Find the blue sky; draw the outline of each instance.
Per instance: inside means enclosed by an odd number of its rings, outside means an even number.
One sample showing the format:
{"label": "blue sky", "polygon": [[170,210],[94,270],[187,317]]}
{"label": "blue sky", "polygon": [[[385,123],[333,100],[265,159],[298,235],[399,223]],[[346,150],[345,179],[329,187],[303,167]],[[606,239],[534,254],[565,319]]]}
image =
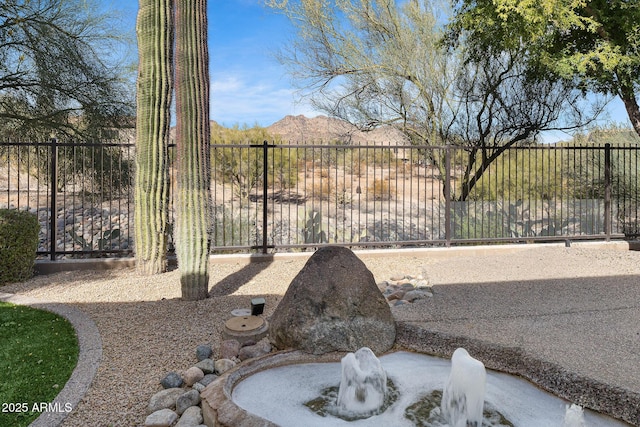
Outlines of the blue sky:
{"label": "blue sky", "polygon": [[[300,101],[284,69],[273,57],[276,50],[282,47],[291,34],[288,20],[265,6],[263,0],[208,0],[211,90],[211,118],[221,124],[229,126],[239,124],[268,126],[289,114],[295,115],[302,114],[312,117],[318,114],[306,103]],[[134,0],[104,0],[105,7],[110,7],[120,13],[124,24],[135,35],[135,20],[139,3]]]}
{"label": "blue sky", "polygon": [[[287,19],[264,6],[264,0],[208,0],[211,90],[211,118],[221,124],[228,126],[239,124],[267,126],[290,114],[294,115],[303,114],[310,117],[320,114],[298,96],[284,68],[273,58],[273,54],[292,37],[292,28]],[[130,30],[135,40],[135,20],[139,3],[134,0],[102,0],[106,8],[112,8],[123,17],[123,25]],[[615,99],[610,103],[607,114],[601,121],[630,124],[621,101]],[[546,137],[547,141],[569,139],[569,135],[557,134]]]}

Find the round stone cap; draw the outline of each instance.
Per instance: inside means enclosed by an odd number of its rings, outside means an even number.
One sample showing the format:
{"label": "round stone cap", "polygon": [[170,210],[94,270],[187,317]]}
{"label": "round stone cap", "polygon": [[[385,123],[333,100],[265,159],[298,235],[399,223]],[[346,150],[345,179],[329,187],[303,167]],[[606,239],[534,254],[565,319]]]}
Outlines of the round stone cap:
{"label": "round stone cap", "polygon": [[250,332],[262,328],[265,323],[263,319],[257,316],[240,316],[234,317],[230,319],[225,323],[225,327],[229,330],[235,332]]}
{"label": "round stone cap", "polygon": [[222,333],[223,339],[232,339],[236,340],[242,344],[249,341],[256,342],[265,337],[268,331],[268,325],[265,320],[257,316],[249,315],[243,316],[233,317],[225,322],[225,326]]}

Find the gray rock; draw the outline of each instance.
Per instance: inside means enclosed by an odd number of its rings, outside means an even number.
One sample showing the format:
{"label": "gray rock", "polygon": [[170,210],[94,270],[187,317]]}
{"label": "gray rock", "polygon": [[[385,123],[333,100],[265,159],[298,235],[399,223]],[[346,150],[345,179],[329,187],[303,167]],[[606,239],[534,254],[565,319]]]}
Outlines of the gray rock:
{"label": "gray rock", "polygon": [[169,372],[160,382],[163,388],[167,389],[172,388],[177,388],[181,387],[183,383],[183,379],[182,378],[178,373],[174,372]]}
{"label": "gray rock", "polygon": [[417,290],[413,290],[411,291],[410,291],[405,294],[403,299],[409,302],[413,302],[419,299],[424,299],[429,297],[433,295],[432,294],[425,291]]}
{"label": "gray rock", "polygon": [[235,362],[229,359],[220,359],[215,361],[215,370],[216,374],[220,375],[230,369],[236,366]]}
{"label": "gray rock", "polygon": [[239,352],[241,345],[239,341],[235,340],[224,340],[220,346],[220,358],[225,359],[231,359],[237,356]]}
{"label": "gray rock", "polygon": [[206,374],[203,379],[198,382],[206,387],[212,382],[215,381],[218,377],[217,375],[213,374]]}
{"label": "gray rock", "polygon": [[144,427],[169,427],[173,425],[178,418],[178,414],[173,411],[169,409],[163,409],[154,412],[146,417]]}
{"label": "gray rock", "polygon": [[168,409],[175,408],[176,402],[179,396],[181,396],[185,391],[180,388],[169,388],[161,391],[153,395],[150,400],[147,407],[147,413],[150,414],[163,409]]}
{"label": "gray rock", "polygon": [[195,383],[201,380],[204,376],[204,375],[203,371],[199,368],[194,366],[188,369],[187,370],[183,375],[184,382],[187,386],[191,386]]}
{"label": "gray rock", "polygon": [[199,382],[193,384],[192,389],[197,391],[200,393],[206,388],[204,385]]}
{"label": "gray rock", "polygon": [[177,399],[176,404],[176,413],[181,415],[185,412],[187,408],[195,406],[199,404],[201,399],[200,398],[200,393],[196,390],[190,390],[183,394]]}
{"label": "gray rock", "polygon": [[388,301],[403,299],[404,296],[406,292],[402,289],[398,289],[400,290],[397,290],[386,297]]}
{"label": "gray rock", "polygon": [[194,366],[200,369],[201,369],[204,374],[211,374],[215,372],[215,365],[213,360],[209,358],[201,360],[201,361]]}
{"label": "gray rock", "polygon": [[270,353],[272,348],[268,340],[269,339],[264,339],[254,345],[250,346],[246,346],[241,348],[238,356],[241,361],[262,356]]}
{"label": "gray rock", "polygon": [[213,351],[210,345],[199,345],[196,349],[196,357],[198,361],[201,361],[205,359],[211,358]]}
{"label": "gray rock", "polygon": [[191,406],[185,410],[175,427],[196,427],[200,425],[203,421],[202,409],[197,406]]}
{"label": "gray rock", "polygon": [[394,344],[396,333],[395,323],[388,303],[376,285],[373,275],[361,260],[347,247],[329,246],[320,249],[311,256],[303,268],[293,280],[283,298],[271,317],[269,337],[272,343],[279,349],[295,348],[314,354],[322,354],[333,351],[355,351],[362,347],[368,347],[376,354],[382,353],[390,349]]}

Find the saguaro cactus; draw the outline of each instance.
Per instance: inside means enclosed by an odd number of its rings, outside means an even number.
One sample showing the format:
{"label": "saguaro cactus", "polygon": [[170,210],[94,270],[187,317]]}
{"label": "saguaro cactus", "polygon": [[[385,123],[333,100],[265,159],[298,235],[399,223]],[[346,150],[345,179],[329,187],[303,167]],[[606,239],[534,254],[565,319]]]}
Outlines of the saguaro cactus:
{"label": "saguaro cactus", "polygon": [[177,192],[175,200],[176,214],[175,241],[178,266],[181,274],[180,279],[183,300],[196,300],[206,298],[208,294],[208,281],[209,231],[211,202],[210,197],[210,154],[209,85],[206,0],[176,0],[176,71],[175,75],[176,93],[176,136],[178,173],[177,178]]}
{"label": "saguaro cactus", "polygon": [[136,29],[139,53],[139,69],[137,83],[136,164],[135,203],[135,248],[138,270],[146,274],[156,274],[166,271],[167,226],[168,208],[168,148],[170,121],[170,107],[172,96],[173,0],[140,0]]}

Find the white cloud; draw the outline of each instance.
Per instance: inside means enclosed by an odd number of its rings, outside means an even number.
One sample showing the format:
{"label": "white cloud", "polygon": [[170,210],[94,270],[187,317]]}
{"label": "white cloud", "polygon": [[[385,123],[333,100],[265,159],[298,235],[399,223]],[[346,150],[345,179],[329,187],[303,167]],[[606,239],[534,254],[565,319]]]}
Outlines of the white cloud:
{"label": "white cloud", "polygon": [[304,114],[308,116],[314,116],[318,114],[306,102],[298,100],[295,90],[279,84],[281,79],[275,78],[254,79],[249,76],[240,74],[230,75],[226,73],[216,73],[211,82],[211,118],[219,123],[227,125],[242,124],[252,125],[256,123],[262,126],[267,126],[289,114]]}

